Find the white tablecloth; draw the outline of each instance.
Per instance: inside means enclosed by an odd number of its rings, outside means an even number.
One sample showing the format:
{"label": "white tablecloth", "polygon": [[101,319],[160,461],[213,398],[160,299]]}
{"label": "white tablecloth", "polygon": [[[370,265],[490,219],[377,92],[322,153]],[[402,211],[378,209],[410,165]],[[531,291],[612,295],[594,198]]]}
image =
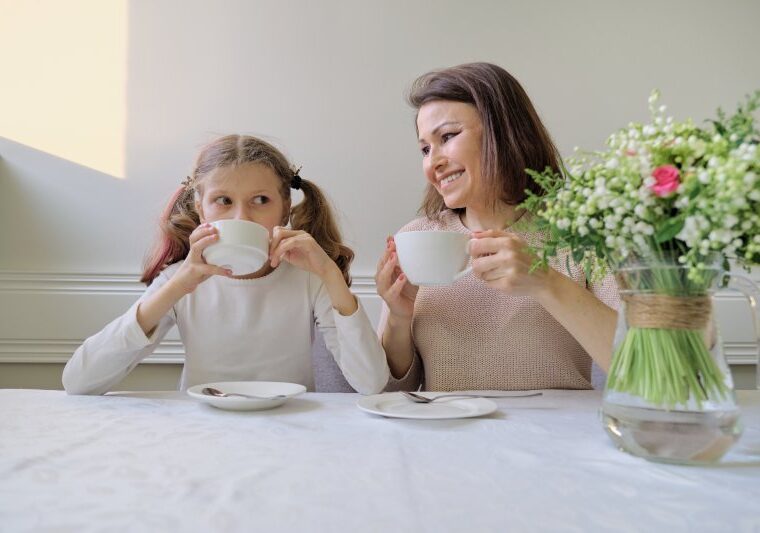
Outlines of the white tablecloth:
{"label": "white tablecloth", "polygon": [[358,410],[356,394],[307,394],[271,411],[239,413],[216,410],[176,392],[97,397],[74,397],[58,391],[0,390],[0,532],[174,531],[579,531],[696,531],[741,532],[760,531],[760,392],[740,392],[745,434],[720,465],[709,467],[689,467],[651,463],[616,450],[602,429],[598,417],[599,391],[547,391],[541,398],[498,400],[500,411],[486,418],[440,421],[384,419]]}

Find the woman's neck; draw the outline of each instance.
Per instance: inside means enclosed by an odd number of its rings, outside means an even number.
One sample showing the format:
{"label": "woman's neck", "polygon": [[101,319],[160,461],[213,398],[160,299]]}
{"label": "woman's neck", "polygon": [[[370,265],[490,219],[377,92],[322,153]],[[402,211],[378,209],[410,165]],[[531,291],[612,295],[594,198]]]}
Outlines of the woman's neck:
{"label": "woman's neck", "polygon": [[461,215],[461,220],[464,226],[472,231],[501,230],[505,229],[509,227],[522,217],[525,212],[525,210],[512,205],[506,205],[502,204],[493,209],[467,207]]}

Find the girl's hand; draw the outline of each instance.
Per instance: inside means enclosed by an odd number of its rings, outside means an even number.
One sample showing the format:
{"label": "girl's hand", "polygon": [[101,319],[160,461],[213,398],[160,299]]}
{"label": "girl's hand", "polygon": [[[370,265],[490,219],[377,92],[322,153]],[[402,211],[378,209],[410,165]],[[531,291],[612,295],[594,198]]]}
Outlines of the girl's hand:
{"label": "girl's hand", "polygon": [[375,279],[378,293],[388,306],[390,313],[395,316],[407,320],[412,319],[418,287],[410,283],[399,265],[395,242],[392,237],[388,237],[385,251],[378,264]]}
{"label": "girl's hand", "polygon": [[272,268],[276,268],[283,260],[297,267],[315,274],[324,280],[328,275],[339,268],[309,233],[299,230],[290,230],[276,225],[273,231],[269,254]]}
{"label": "girl's hand", "polygon": [[536,258],[524,240],[514,234],[498,230],[473,232],[470,244],[470,253],[473,259],[472,266],[474,275],[482,280],[489,286],[503,291],[515,296],[536,296],[548,288],[552,269],[530,271]]}
{"label": "girl's hand", "polygon": [[202,253],[207,247],[218,241],[218,229],[206,223],[198,226],[189,236],[190,250],[184,262],[170,281],[185,294],[192,293],[198,285],[212,276],[217,275],[232,277],[232,271],[218,266],[207,264],[203,258]]}

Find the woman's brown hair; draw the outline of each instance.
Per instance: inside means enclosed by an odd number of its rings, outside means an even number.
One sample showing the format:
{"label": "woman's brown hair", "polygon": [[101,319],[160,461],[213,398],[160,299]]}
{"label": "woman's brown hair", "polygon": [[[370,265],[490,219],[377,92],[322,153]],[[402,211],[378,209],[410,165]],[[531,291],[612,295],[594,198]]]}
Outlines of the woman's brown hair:
{"label": "woman's brown hair", "polygon": [[[525,189],[539,195],[544,192],[524,170],[528,169],[543,171],[548,167],[559,173],[560,167],[560,156],[548,132],[544,126],[527,94],[518,81],[504,69],[496,65],[482,62],[465,64],[424,74],[415,80],[408,96],[409,103],[417,110],[428,102],[444,100],[472,104],[478,111],[483,127],[481,160],[482,176],[485,189],[491,192],[492,208],[501,203],[516,205],[526,199]],[[446,207],[440,194],[429,183],[419,212],[435,220]]]}
{"label": "woman's brown hair", "polygon": [[[178,189],[166,207],[161,219],[160,230],[161,234],[146,262],[141,281],[148,284],[166,267],[185,258],[189,252],[189,236],[200,223],[200,218],[195,208],[195,200],[202,195],[204,178],[218,168],[251,164],[267,165],[280,179],[280,193],[286,205],[290,205],[291,189],[296,174],[285,156],[273,145],[253,136],[227,135],[212,142],[203,148],[199,154],[194,169],[185,186]],[[283,223],[289,218],[292,229],[307,231],[338,266],[346,281],[350,285],[349,267],[354,257],[353,251],[344,244],[327,198],[313,182],[299,177],[296,181],[304,196],[303,201],[291,208]]]}

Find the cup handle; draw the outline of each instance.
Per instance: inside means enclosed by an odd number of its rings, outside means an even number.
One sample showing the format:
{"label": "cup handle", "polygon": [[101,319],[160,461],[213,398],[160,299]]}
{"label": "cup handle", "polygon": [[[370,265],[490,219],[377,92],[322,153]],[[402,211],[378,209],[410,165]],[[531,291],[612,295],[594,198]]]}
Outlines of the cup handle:
{"label": "cup handle", "polygon": [[760,312],[758,312],[758,305],[760,305],[760,289],[751,278],[745,275],[733,272],[724,272],[724,276],[726,277],[728,282],[726,288],[736,290],[744,295],[749,302],[753,320],[758,354],[758,358],[756,362],[756,387],[760,390]]}
{"label": "cup handle", "polygon": [[457,281],[463,277],[473,271],[471,266],[469,266],[454,276],[454,281]]}

